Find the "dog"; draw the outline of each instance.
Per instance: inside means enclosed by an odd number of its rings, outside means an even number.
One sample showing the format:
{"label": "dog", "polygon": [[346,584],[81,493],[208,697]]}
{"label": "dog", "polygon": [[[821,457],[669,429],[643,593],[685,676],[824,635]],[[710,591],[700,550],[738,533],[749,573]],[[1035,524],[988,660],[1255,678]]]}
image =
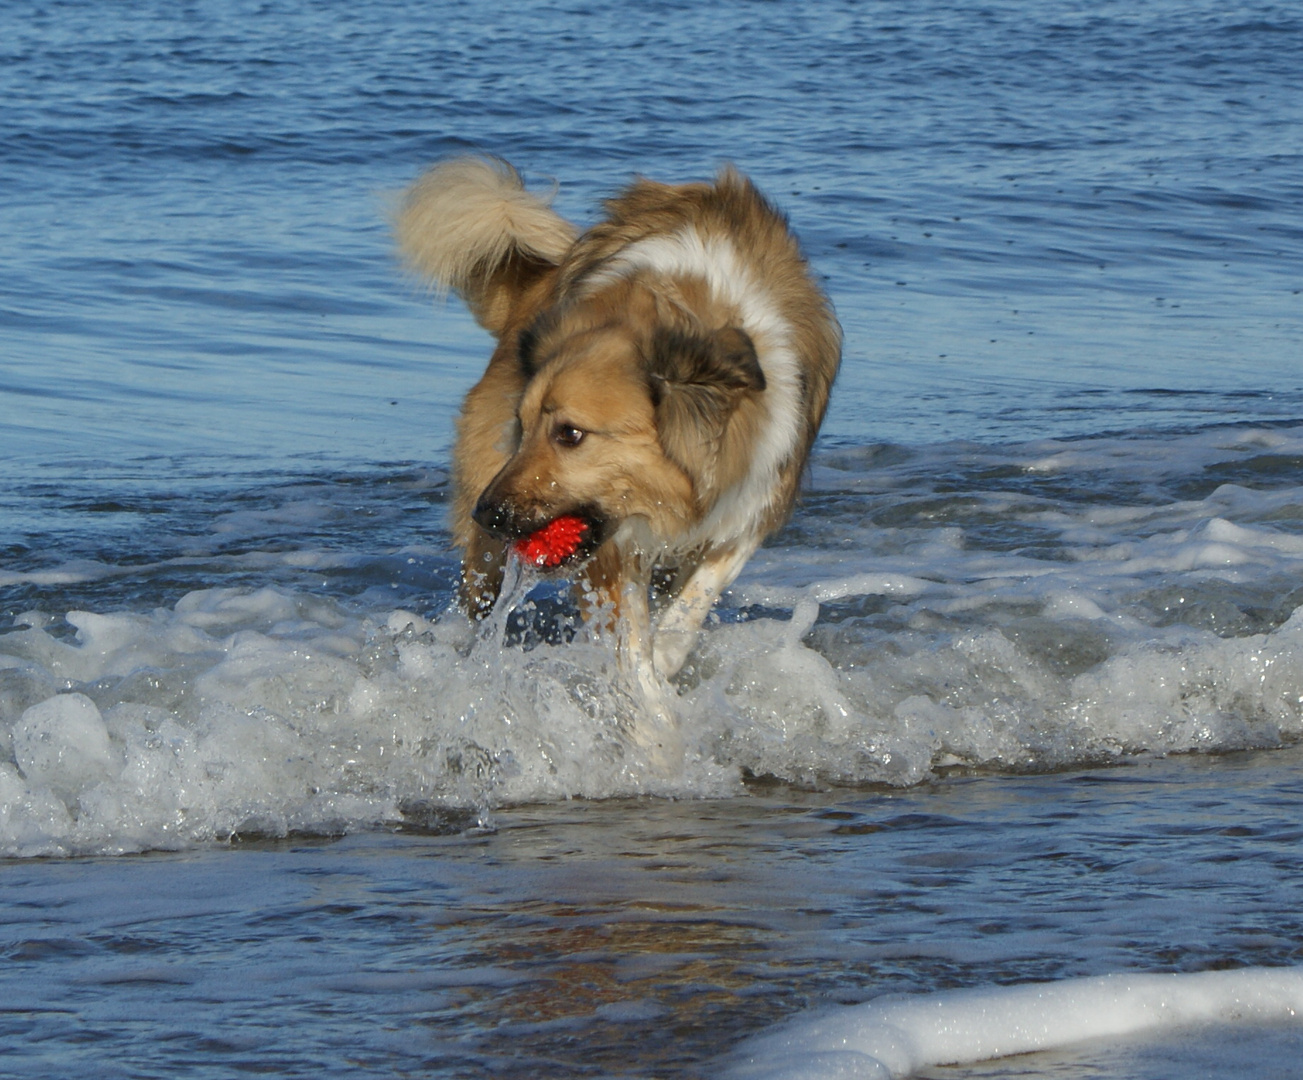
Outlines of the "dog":
{"label": "dog", "polygon": [[408,265],[441,292],[455,291],[497,343],[483,376],[465,397],[455,436],[451,527],[462,556],[461,600],[470,616],[485,617],[496,601],[510,549],[564,518],[578,537],[547,561],[572,574],[582,567],[590,607],[608,612],[619,630],[620,650],[646,689],[679,673],[713,604],[758,547],[789,515],[840,364],[841,329],[782,214],[732,167],[722,168],[714,182],[671,185],[639,178],[605,203],[606,217],[582,233],[550,208],[550,199],[528,192],[515,168],[497,158],[465,157],[438,164],[408,188],[395,215],[395,237]]}

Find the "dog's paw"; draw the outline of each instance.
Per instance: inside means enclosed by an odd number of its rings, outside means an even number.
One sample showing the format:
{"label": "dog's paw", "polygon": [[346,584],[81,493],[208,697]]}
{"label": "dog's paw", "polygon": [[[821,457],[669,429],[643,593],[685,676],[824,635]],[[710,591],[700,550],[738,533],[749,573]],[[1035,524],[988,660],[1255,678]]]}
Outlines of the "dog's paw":
{"label": "dog's paw", "polygon": [[653,645],[653,661],[656,672],[663,678],[668,680],[677,675],[697,642],[698,634],[697,629],[685,630],[675,630],[660,627],[655,634]]}

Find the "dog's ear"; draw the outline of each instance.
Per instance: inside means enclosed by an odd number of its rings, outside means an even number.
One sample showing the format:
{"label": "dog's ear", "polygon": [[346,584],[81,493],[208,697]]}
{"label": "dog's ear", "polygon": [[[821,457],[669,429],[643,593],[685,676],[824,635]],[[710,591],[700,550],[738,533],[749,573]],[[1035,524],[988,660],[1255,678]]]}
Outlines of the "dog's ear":
{"label": "dog's ear", "polygon": [[741,328],[729,327],[714,332],[692,333],[661,327],[654,333],[647,356],[648,383],[662,446],[667,456],[696,480],[708,480],[714,474],[714,459],[731,416],[745,396],[765,390],[765,378],[752,339]]}
{"label": "dog's ear", "polygon": [[517,171],[504,161],[485,158],[462,158],[443,163],[428,172],[407,190],[394,218],[395,233],[408,265],[440,291],[453,290],[462,296],[479,323],[496,336],[502,335],[521,296],[564,259],[577,234],[575,228],[549,208],[548,200],[526,190]]}

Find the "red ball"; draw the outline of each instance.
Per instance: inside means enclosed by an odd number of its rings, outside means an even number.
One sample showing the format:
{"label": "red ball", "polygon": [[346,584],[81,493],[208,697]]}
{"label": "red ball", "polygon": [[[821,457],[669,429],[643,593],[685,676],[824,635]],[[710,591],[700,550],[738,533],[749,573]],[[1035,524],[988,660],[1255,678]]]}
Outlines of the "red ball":
{"label": "red ball", "polygon": [[516,541],[514,549],[526,562],[537,567],[550,568],[558,566],[577,551],[588,528],[588,524],[581,518],[571,515],[562,515],[528,536]]}

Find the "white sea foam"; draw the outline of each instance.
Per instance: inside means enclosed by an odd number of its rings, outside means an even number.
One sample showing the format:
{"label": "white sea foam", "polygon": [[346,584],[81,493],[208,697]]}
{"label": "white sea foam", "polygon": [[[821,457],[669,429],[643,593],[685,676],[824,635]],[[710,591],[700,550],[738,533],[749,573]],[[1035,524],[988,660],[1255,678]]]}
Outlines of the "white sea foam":
{"label": "white sea foam", "polygon": [[[583,640],[524,652],[478,637],[455,615],[434,623],[400,611],[378,623],[317,599],[266,589],[251,593],[210,589],[148,615],[69,614],[77,638],[63,642],[37,626],[6,636],[4,706],[10,720],[0,735],[16,766],[5,766],[0,841],[8,854],[130,850],[222,838],[236,832],[349,829],[395,819],[414,801],[479,809],[504,802],[646,793],[711,796],[735,791],[740,768],[803,781],[914,783],[946,763],[1049,767],[1145,750],[1160,752],[1267,745],[1303,734],[1303,614],[1266,634],[1230,639],[1182,628],[1160,638],[1128,640],[1079,674],[1061,674],[1037,659],[1038,642],[1014,641],[998,628],[971,629],[937,639],[913,630],[875,646],[831,636],[821,651],[803,639],[819,607],[812,598],[797,604],[794,616],[712,626],[677,702],[691,752],[681,775],[655,776],[623,734],[638,708],[621,690],[609,648]],[[1038,631],[1069,650],[1100,619],[1055,597]]]}
{"label": "white sea foam", "polygon": [[795,1019],[742,1045],[730,1074],[736,1080],[894,1080],[931,1066],[969,1063],[1067,1046],[1084,1040],[1138,1035],[1213,1023],[1295,1021],[1303,1011],[1303,970],[1292,968],[1261,968],[1191,974],[1119,975],[910,996],[893,995],[856,1006]]}

